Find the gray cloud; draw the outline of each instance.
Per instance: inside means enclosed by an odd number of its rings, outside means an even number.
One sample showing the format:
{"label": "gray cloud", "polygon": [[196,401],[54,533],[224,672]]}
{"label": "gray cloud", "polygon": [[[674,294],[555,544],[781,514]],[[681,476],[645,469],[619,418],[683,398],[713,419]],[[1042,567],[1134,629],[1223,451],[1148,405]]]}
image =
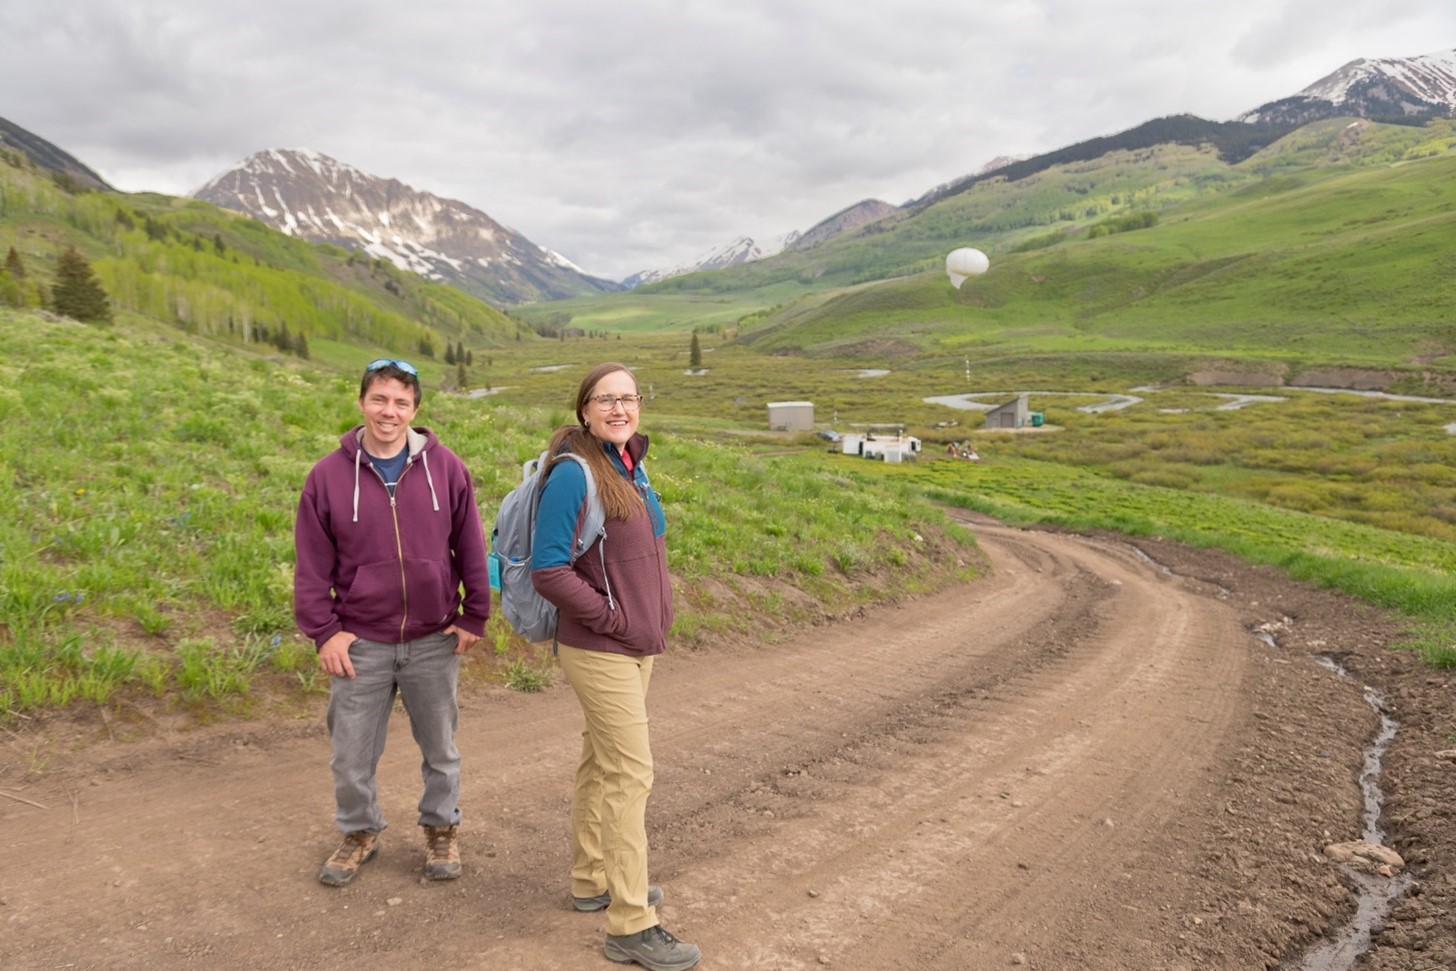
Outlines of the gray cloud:
{"label": "gray cloud", "polygon": [[1456,47],[1456,8],[1446,0],[1244,0],[1176,5],[1150,0],[962,0],[952,3],[917,0],[739,0],[734,5],[689,0],[633,0],[617,5],[571,0],[435,0],[409,5],[376,1],[257,0],[245,6],[200,4],[184,0],[0,0],[0,114],[63,147],[123,189],[186,193],[233,163],[265,147],[311,147],[367,171],[465,201],[593,272],[612,278],[689,259],[742,234],[766,238],[809,225],[865,197],[900,203],[1003,154],[1045,151],[1182,111],[1220,120],[1298,90],[1356,57],[1409,56]]}

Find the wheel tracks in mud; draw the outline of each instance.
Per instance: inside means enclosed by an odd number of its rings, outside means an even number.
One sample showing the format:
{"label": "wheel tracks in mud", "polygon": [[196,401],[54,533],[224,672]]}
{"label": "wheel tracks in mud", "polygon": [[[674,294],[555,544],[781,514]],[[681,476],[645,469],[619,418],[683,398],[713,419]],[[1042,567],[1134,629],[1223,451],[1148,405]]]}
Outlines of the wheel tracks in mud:
{"label": "wheel tracks in mud", "polygon": [[[1245,636],[1216,602],[1192,592],[1123,545],[976,525],[995,570],[976,584],[774,645],[663,657],[649,697],[658,780],[648,812],[655,877],[669,886],[666,920],[704,948],[712,968],[897,967],[924,962],[966,968],[1004,965],[1010,953],[1050,954],[1101,921],[1126,917],[1116,885],[1172,843],[1181,798],[1202,784],[1221,738],[1236,723]],[[320,894],[311,876],[333,836],[327,820],[327,746],[319,738],[291,740],[227,765],[228,777],[213,787],[199,765],[153,788],[158,800],[133,805],[167,767],[140,765],[135,781],[82,794],[86,820],[110,813],[111,834],[83,833],[59,855],[41,838],[25,840],[20,862],[41,868],[102,854],[108,872],[133,871],[118,892],[83,897],[35,877],[10,894],[12,924],[33,953],[85,965],[106,955],[113,967],[144,966],[157,953],[127,930],[143,920],[174,936],[173,955],[204,947],[222,963],[328,965],[327,941],[312,942],[314,920],[327,920],[333,934],[370,939],[376,967],[426,945],[461,967],[578,967],[600,924],[556,907],[566,884],[566,804],[581,718],[568,688],[536,696],[465,696],[460,741],[465,767],[467,877],[451,888],[419,885],[410,821],[419,775],[406,724],[396,718],[380,779],[393,820],[383,856],[344,894]],[[428,924],[380,923],[386,897],[453,927],[447,947]],[[1156,915],[1136,914],[1106,940],[1155,935]],[[105,952],[66,936],[80,923],[113,942]],[[237,814],[232,833],[208,833],[220,810]],[[229,873],[223,887],[187,861]],[[249,930],[277,922],[280,940]],[[41,916],[72,922],[42,929]]]}
{"label": "wheel tracks in mud", "polygon": [[[879,704],[850,718],[814,717],[820,708],[770,705],[784,721],[757,748],[736,744],[738,785],[698,785],[701,794],[679,793],[677,818],[666,847],[703,896],[689,900],[711,910],[713,896],[725,894],[745,911],[721,921],[766,921],[784,930],[772,944],[762,941],[737,966],[795,967],[825,960],[869,967],[880,966],[864,949],[907,920],[916,922],[918,956],[980,966],[986,951],[1051,946],[1049,929],[1078,895],[1096,894],[1104,872],[1132,851],[1112,826],[1126,826],[1130,837],[1166,799],[1167,786],[1191,788],[1232,715],[1240,651],[1224,649],[1223,637],[1244,640],[1229,616],[1214,634],[1188,628],[1188,595],[1145,597],[1154,570],[1123,549],[1097,551],[1095,576],[1086,552],[1047,551],[1068,544],[1046,538],[1030,544],[1009,531],[999,535],[998,585],[978,604],[938,611],[939,637],[924,634],[898,656],[923,670],[886,669],[883,649],[853,673],[837,672],[831,684],[844,695],[862,694],[869,680]],[[1210,671],[1227,686],[1219,700],[1188,717],[1156,707],[1168,688],[1203,694]],[[993,622],[956,639],[966,620],[983,617]],[[1146,630],[1147,650],[1130,641],[1125,629]],[[1034,934],[1016,926],[1024,919],[1048,925]],[[720,840],[727,840],[732,854],[713,858]],[[678,777],[669,788],[690,789],[693,782]],[[984,927],[1008,927],[1000,941]]]}

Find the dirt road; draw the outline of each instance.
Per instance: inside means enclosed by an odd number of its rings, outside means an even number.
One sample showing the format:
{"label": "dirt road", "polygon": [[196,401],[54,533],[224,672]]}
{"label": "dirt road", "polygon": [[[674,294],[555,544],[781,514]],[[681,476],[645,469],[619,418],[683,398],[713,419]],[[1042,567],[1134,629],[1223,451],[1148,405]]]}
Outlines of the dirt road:
{"label": "dirt road", "polygon": [[[1362,796],[1357,779],[1379,718],[1361,692],[1361,676],[1400,677],[1433,706],[1450,697],[1450,677],[1386,658],[1390,624],[1337,600],[1205,551],[975,524],[991,570],[979,583],[807,631],[784,643],[671,653],[658,664],[650,695],[657,780],[649,815],[654,880],[665,887],[664,925],[704,949],[703,969],[893,968],[1174,969],[1297,967],[1308,946],[1346,921],[1354,901],[1320,847],[1360,837]],[[569,909],[565,815],[581,717],[566,686],[532,696],[481,688],[462,697],[465,877],[453,883],[425,883],[414,811],[419,772],[403,715],[397,715],[380,780],[389,827],[380,856],[342,891],[318,885],[315,871],[335,843],[321,718],[226,727],[64,753],[18,733],[7,738],[0,788],[24,799],[0,798],[0,968],[316,968],[567,969],[612,967],[600,955],[604,919]],[[1434,872],[1381,945],[1379,968],[1456,968],[1456,947],[1436,919],[1452,898],[1448,844],[1434,846],[1452,790],[1420,796],[1398,743],[1388,760],[1400,767],[1418,856]],[[1315,663],[1314,652],[1355,664],[1354,678]]]}

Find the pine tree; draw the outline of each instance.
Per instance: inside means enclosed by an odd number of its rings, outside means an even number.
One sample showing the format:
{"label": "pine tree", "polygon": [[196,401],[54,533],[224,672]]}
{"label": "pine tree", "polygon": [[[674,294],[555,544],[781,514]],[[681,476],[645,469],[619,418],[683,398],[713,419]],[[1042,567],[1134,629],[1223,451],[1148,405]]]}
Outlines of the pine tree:
{"label": "pine tree", "polygon": [[691,334],[690,349],[690,367],[695,370],[700,368],[702,356],[698,335],[696,331]]}
{"label": "pine tree", "polygon": [[10,246],[5,261],[4,267],[14,280],[19,281],[25,280],[27,275],[20,256],[14,246]]}
{"label": "pine tree", "polygon": [[454,345],[452,341],[447,340],[447,344],[445,352],[444,361],[447,365],[452,365],[456,363],[457,357],[455,352]]}
{"label": "pine tree", "polygon": [[112,318],[112,312],[107,294],[95,277],[93,270],[80,252],[73,247],[68,247],[57,258],[56,280],[51,291],[51,307],[56,312],[76,320],[92,322],[109,322]]}

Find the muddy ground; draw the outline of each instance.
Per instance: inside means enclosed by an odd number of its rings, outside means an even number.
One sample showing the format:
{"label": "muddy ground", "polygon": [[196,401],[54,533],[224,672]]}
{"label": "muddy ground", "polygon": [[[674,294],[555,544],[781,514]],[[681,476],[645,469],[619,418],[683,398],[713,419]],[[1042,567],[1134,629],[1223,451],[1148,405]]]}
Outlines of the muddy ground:
{"label": "muddy ground", "polygon": [[[1391,647],[1400,625],[1376,611],[1223,555],[1157,541],[1017,530],[977,521],[988,576],[969,586],[800,630],[772,642],[669,652],[656,668],[650,699],[657,780],[649,812],[653,878],[664,887],[663,924],[704,949],[702,968],[1379,969],[1383,971],[1456,971],[1456,717],[1451,676]],[[452,883],[425,882],[414,812],[419,770],[403,716],[397,716],[379,779],[389,827],[381,855],[342,891],[317,884],[316,870],[335,843],[321,704],[295,718],[251,721],[102,742],[51,723],[18,723],[0,735],[0,968],[604,968],[601,916],[576,914],[567,903],[566,811],[581,718],[570,690],[560,683],[537,695],[474,686],[462,695],[464,877]],[[1366,941],[1341,942],[1358,903],[1354,876],[1322,854],[1326,844],[1360,840],[1367,826],[1360,778],[1384,712],[1399,727],[1381,760],[1384,842],[1403,856],[1411,883]]]}

